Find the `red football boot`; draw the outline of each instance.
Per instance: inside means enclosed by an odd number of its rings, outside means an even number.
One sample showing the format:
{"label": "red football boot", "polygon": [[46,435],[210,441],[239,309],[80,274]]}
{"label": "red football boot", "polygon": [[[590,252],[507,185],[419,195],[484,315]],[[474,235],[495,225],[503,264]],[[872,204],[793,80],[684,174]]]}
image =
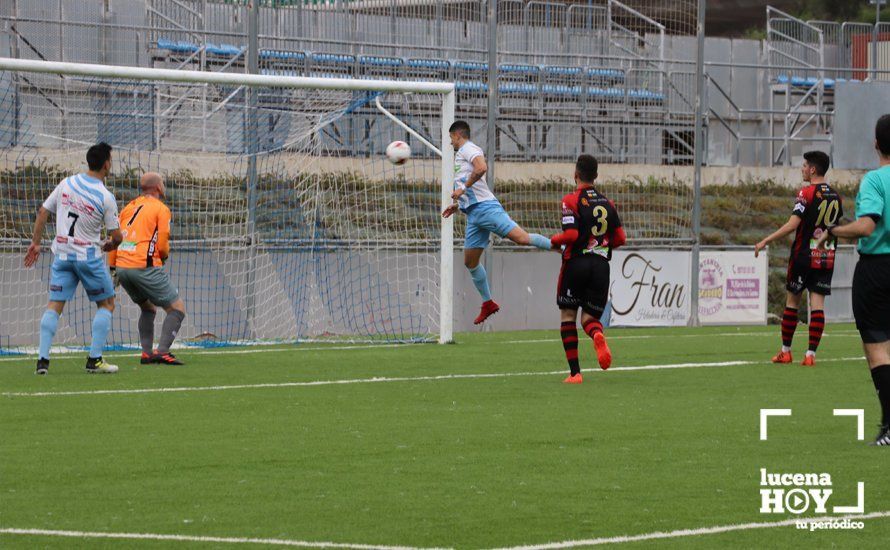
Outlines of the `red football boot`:
{"label": "red football boot", "polygon": [[474,321],[474,325],[478,325],[484,322],[489,317],[499,311],[499,305],[492,300],[488,300],[482,304],[480,313]]}

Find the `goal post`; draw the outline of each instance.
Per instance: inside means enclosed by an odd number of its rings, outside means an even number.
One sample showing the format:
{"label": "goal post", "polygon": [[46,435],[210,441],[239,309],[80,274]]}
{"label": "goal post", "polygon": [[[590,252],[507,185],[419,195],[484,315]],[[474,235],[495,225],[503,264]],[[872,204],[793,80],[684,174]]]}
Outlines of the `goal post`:
{"label": "goal post", "polygon": [[[113,145],[113,171],[107,183],[121,207],[138,193],[138,176],[146,171],[159,171],[169,182],[168,202],[174,215],[170,272],[190,311],[181,333],[183,342],[202,345],[264,341],[342,340],[383,342],[452,341],[454,221],[439,214],[452,201],[454,153],[447,134],[456,109],[453,83],[292,76],[285,73],[247,74],[160,69],[0,58],[0,235],[0,305],[5,313],[0,325],[0,349],[34,346],[37,340],[37,323],[46,299],[52,231],[44,236],[44,254],[36,270],[25,270],[20,263],[37,207],[60,179],[85,170],[86,147],[101,140]],[[56,342],[76,346],[89,342],[90,305],[81,291],[66,309]],[[120,291],[111,340],[113,345],[135,345],[137,309]],[[388,164],[382,151],[394,139],[409,142],[415,156],[403,166]]]}

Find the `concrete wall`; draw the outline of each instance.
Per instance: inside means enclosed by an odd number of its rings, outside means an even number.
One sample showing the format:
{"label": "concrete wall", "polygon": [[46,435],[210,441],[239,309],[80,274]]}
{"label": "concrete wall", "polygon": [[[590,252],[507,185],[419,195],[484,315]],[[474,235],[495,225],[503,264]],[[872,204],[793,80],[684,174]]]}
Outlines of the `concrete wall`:
{"label": "concrete wall", "polygon": [[[210,177],[222,174],[232,176],[232,156],[208,153],[171,153],[160,156],[155,153],[129,151],[125,159],[128,166],[148,168],[169,173],[187,170],[197,177]],[[365,172],[372,161],[365,159],[334,157],[313,157],[296,153],[266,155],[264,165],[288,175],[340,172]],[[727,185],[770,179],[794,188],[801,184],[799,168],[740,166],[719,167],[710,166],[702,168],[702,185]],[[599,181],[634,179],[646,180],[652,178],[683,182],[692,185],[694,171],[692,166],[663,166],[647,164],[601,164],[599,168]],[[573,162],[521,162],[497,161],[497,178],[502,181],[509,180],[532,183],[541,180],[562,179],[569,183],[573,175],[574,166]],[[83,151],[77,149],[65,150],[22,148],[7,148],[0,157],[0,169],[15,170],[24,159],[39,159],[46,164],[58,166],[70,172],[83,169]],[[439,175],[438,162],[426,159],[411,160],[412,168],[404,173],[408,179]],[[827,176],[832,183],[857,185],[867,169],[832,169]],[[0,80],[0,104],[2,104],[2,80]]]}
{"label": "concrete wall", "polygon": [[[407,337],[438,333],[438,253],[379,252],[372,255],[346,252],[328,253],[267,252],[251,255],[249,251],[175,251],[167,268],[189,311],[179,337],[183,343],[207,333],[224,340],[319,338],[348,334],[363,338]],[[462,250],[455,251],[454,292],[454,332],[557,329],[560,316],[555,301],[557,280],[561,264],[559,254],[534,251],[488,250],[487,265],[492,292],[502,309],[481,328],[472,324],[482,302],[462,262]],[[0,346],[36,346],[38,321],[46,302],[50,255],[45,253],[36,269],[27,270],[21,267],[21,253],[0,252]],[[840,250],[833,282],[833,294],[826,302],[827,318],[832,321],[851,320],[850,288],[856,257],[852,247]],[[56,340],[58,344],[87,345],[93,309],[80,289],[63,316]],[[114,318],[111,344],[133,344],[137,339],[138,308],[121,292]],[[249,265],[256,265],[253,288],[248,277]],[[158,314],[156,332],[160,329],[164,314]]]}

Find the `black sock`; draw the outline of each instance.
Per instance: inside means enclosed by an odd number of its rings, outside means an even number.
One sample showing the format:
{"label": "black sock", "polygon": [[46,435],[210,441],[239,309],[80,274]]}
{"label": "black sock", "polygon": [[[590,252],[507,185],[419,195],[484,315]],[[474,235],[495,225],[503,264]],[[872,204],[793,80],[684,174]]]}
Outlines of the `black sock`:
{"label": "black sock", "polygon": [[890,425],[890,365],[882,365],[870,370],[875,387],[877,391],[882,410],[882,426],[886,426]]}
{"label": "black sock", "polygon": [[561,336],[565,353],[570,370],[570,374],[574,375],[580,373],[580,369],[578,357],[578,337],[576,324],[573,320],[572,322],[561,322]]}

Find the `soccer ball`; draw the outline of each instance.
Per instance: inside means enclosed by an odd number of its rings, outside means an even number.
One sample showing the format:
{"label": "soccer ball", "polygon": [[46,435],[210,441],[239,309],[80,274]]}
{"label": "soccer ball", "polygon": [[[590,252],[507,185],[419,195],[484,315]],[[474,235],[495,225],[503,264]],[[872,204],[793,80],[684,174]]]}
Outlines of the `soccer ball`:
{"label": "soccer ball", "polygon": [[409,145],[402,141],[394,141],[387,146],[385,154],[390,163],[397,165],[402,165],[411,157],[411,149]]}

